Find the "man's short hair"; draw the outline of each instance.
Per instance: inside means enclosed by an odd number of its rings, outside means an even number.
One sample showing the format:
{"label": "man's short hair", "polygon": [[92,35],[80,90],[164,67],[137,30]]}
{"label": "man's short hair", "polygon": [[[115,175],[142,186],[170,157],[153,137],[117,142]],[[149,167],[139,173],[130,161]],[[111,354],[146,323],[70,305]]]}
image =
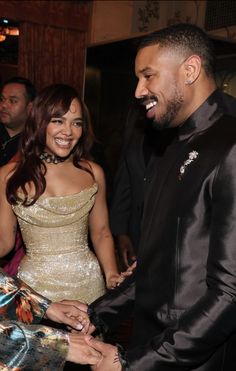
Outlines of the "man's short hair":
{"label": "man's short hair", "polygon": [[215,73],[215,55],[214,46],[211,40],[205,32],[200,28],[192,24],[184,23],[180,23],[162,29],[151,33],[143,37],[138,47],[138,51],[139,50],[147,46],[158,44],[162,48],[167,48],[176,52],[180,55],[185,59],[194,54],[199,56],[201,59],[203,68],[208,76],[214,77]]}
{"label": "man's short hair", "polygon": [[33,101],[35,99],[36,95],[36,90],[34,86],[31,81],[23,77],[19,76],[15,76],[5,81],[2,85],[2,90],[6,85],[14,83],[20,84],[25,86],[26,93],[27,97],[26,97],[29,102]]}

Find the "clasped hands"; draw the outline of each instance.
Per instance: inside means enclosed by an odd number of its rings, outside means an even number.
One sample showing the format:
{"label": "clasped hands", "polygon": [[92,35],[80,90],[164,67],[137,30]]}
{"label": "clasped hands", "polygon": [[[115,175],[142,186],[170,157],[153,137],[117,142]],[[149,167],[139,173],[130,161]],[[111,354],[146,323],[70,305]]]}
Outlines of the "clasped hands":
{"label": "clasped hands", "polygon": [[90,322],[87,312],[87,305],[75,300],[62,300],[64,301],[51,303],[46,312],[46,317],[52,321],[65,324],[74,330],[68,333],[69,348],[67,358],[67,360],[76,363],[91,365],[92,370],[101,371],[121,371],[121,365],[118,358],[118,352],[117,347],[109,344],[106,344],[101,341],[95,339],[90,335],[94,332],[95,328]]}
{"label": "clasped hands", "polygon": [[[64,300],[60,302],[51,303],[46,312],[46,316],[51,320],[56,322],[64,324],[75,330],[68,332],[69,348],[67,360],[75,363],[86,364],[90,364],[92,371],[121,371],[122,367],[119,360],[117,347],[109,344],[107,344],[92,337],[91,334],[95,331],[95,327],[90,322],[87,312],[88,308],[87,305],[75,300]],[[136,261],[124,272],[119,275],[110,275],[106,282],[108,288],[114,288],[122,283],[126,277],[131,275],[136,266]]]}
{"label": "clasped hands", "polygon": [[[104,365],[105,360],[107,362],[114,356],[115,357],[117,353],[117,349],[111,345],[95,340],[90,334],[96,329],[90,322],[87,312],[87,305],[75,300],[62,300],[64,301],[51,303],[46,312],[46,317],[52,321],[65,324],[71,328],[75,329],[76,331],[68,332],[69,348],[67,358],[67,360],[72,362],[91,365],[93,370],[111,371],[114,370],[118,371],[122,368],[114,368]],[[118,366],[119,362],[113,364]],[[109,353],[109,358],[107,354],[107,353]]]}
{"label": "clasped hands", "polygon": [[88,306],[76,300],[64,300],[60,302],[55,302],[50,304],[46,312],[46,317],[52,321],[63,324],[67,325],[70,329],[74,329],[74,331],[69,332],[66,334],[69,343],[69,347],[67,356],[66,360],[76,363],[94,365],[101,359],[101,353],[89,345],[85,340],[85,334],[89,334],[93,332],[95,328],[90,322],[87,312]]}

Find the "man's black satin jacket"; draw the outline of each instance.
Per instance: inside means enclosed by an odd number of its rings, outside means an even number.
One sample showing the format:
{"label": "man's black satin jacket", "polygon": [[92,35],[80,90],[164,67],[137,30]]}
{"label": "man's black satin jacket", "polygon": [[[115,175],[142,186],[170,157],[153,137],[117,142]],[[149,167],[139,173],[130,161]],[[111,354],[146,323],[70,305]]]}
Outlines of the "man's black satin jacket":
{"label": "man's black satin jacket", "polygon": [[116,290],[101,298],[91,305],[96,314],[107,326],[119,319],[118,313],[135,302],[133,344],[125,353],[131,371],[165,371],[169,370],[222,371],[232,371],[236,369],[236,119],[223,113],[220,108],[222,95],[216,90],[179,129],[179,137],[170,144],[163,155],[156,160],[156,173],[150,185],[145,202],[141,241],[139,249],[136,274]]}

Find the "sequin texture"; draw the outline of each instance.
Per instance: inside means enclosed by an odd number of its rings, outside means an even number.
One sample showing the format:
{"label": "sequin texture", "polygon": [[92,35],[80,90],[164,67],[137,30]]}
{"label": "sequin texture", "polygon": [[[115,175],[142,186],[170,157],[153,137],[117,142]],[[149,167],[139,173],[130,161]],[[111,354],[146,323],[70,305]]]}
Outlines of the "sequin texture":
{"label": "sequin texture", "polygon": [[100,266],[96,257],[90,249],[88,245],[88,221],[89,213],[94,204],[98,184],[94,184],[93,186],[85,189],[78,193],[72,195],[56,197],[45,197],[41,196],[33,206],[26,207],[21,204],[12,206],[18,220],[27,251],[26,255],[23,259],[19,267],[18,276],[38,292],[44,296],[54,301],[65,299],[72,299],[90,303],[100,296],[104,294],[105,290],[104,282]]}

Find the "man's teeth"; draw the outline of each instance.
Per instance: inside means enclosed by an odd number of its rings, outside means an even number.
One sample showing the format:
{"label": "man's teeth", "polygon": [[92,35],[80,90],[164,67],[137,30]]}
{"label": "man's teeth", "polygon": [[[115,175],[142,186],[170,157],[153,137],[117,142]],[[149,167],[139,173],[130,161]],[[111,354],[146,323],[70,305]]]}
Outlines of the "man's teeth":
{"label": "man's teeth", "polygon": [[153,101],[149,103],[146,105],[146,110],[148,110],[156,105],[158,103],[155,101]]}

